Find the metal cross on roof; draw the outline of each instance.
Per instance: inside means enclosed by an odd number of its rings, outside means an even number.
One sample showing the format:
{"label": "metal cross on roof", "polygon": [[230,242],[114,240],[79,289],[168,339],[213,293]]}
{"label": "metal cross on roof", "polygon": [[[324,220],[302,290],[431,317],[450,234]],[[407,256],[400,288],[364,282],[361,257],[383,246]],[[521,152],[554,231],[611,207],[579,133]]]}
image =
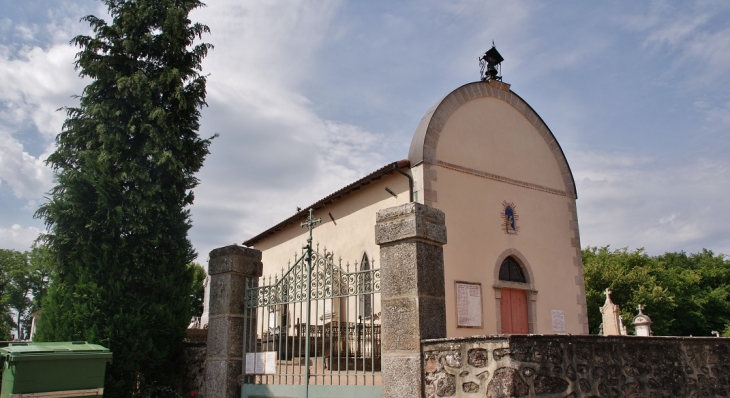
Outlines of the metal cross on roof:
{"label": "metal cross on roof", "polygon": [[309,231],[309,234],[308,241],[311,245],[312,237],[312,231],[315,225],[321,222],[321,218],[314,218],[313,215],[313,210],[311,207],[309,210],[309,215],[306,221],[301,223],[300,226],[303,227],[308,227]]}
{"label": "metal cross on roof", "polygon": [[642,315],[642,311],[645,307],[640,304],[637,306],[637,310],[638,310],[640,315]]}

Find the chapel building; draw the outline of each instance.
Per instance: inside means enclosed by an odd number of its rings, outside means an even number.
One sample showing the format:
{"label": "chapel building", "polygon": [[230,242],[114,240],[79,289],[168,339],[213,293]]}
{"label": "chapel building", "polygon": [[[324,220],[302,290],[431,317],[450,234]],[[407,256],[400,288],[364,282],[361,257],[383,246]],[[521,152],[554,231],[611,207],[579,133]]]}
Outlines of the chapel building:
{"label": "chapel building", "polygon": [[[576,205],[577,193],[570,167],[557,140],[538,114],[505,83],[494,79],[466,84],[447,95],[426,112],[414,133],[407,159],[392,162],[315,203],[269,229],[242,242],[261,251],[265,277],[279,275],[301,250],[309,232],[299,224],[308,217],[310,207],[321,221],[312,232],[321,252],[335,261],[349,262],[349,271],[379,268],[379,251],[374,232],[377,211],[413,201],[439,209],[445,213],[448,242],[443,246],[447,321],[447,337],[502,334],[588,334],[588,324]],[[378,300],[368,301],[361,300],[351,309],[336,305],[327,309],[329,319],[361,318],[377,319],[380,309]],[[297,314],[279,314],[293,320]]]}

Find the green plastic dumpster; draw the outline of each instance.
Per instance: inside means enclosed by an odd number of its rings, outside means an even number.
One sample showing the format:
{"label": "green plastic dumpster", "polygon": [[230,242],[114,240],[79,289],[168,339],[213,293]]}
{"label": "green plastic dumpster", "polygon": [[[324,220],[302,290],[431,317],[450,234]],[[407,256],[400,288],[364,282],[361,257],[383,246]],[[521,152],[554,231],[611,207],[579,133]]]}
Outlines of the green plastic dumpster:
{"label": "green plastic dumpster", "polygon": [[0,348],[0,359],[3,363],[2,386],[0,398],[37,398],[46,397],[51,398],[96,397],[103,396],[103,392],[106,364],[112,360],[112,353],[105,347],[84,342],[45,342],[43,343],[11,343],[8,347]]}

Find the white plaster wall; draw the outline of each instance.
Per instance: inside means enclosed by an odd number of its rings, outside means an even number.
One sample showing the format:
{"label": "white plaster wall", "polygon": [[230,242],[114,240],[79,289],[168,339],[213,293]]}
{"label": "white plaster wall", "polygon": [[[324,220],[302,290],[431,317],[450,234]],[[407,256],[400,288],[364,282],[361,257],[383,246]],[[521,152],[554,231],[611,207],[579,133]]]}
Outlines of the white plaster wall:
{"label": "white plaster wall", "polygon": [[[379,259],[380,255],[379,247],[375,242],[374,227],[378,210],[409,202],[409,187],[407,178],[396,172],[371,183],[313,213],[323,221],[313,229],[313,243],[320,245],[320,253],[324,254],[325,247],[328,252],[334,252],[335,264],[342,258],[342,268],[347,270],[346,264],[350,262],[350,272],[358,270],[364,252],[368,254],[371,269],[380,268]],[[254,248],[262,251],[263,275],[266,279],[282,275],[282,269],[287,270],[290,262],[294,264],[294,253],[300,256],[309,231],[298,222],[276,233],[255,243]],[[348,308],[339,309],[341,314],[348,312],[353,322],[356,311],[357,300],[352,299]],[[373,313],[380,313],[380,300],[373,300]],[[386,187],[396,193],[397,198],[386,191]],[[335,218],[334,223],[329,216],[329,212]],[[318,309],[320,316],[324,309]],[[294,315],[294,320],[301,315]]]}
{"label": "white plaster wall", "polygon": [[[322,251],[325,245],[328,251],[334,251],[335,260],[341,257],[344,262],[359,263],[365,251],[371,259],[379,260],[379,248],[375,243],[374,228],[377,210],[409,202],[409,192],[408,181],[404,175],[394,173],[372,183],[314,212],[315,218],[321,218],[322,222],[316,225],[313,231],[313,243],[319,243]],[[294,253],[301,253],[302,246],[306,244],[307,230],[298,223],[291,225],[274,235],[262,239],[254,244],[254,248],[262,251],[262,260],[264,267],[263,276],[280,274],[282,266],[286,267],[288,261],[293,261]],[[386,187],[398,194],[397,198],[386,191]],[[334,222],[330,219],[329,212],[334,218]]]}
{"label": "white plaster wall", "polygon": [[[543,191],[540,186],[564,192],[565,185],[555,157],[543,138],[531,123],[511,105],[496,97],[474,99],[462,105],[449,117],[440,134],[436,154],[437,160],[462,167],[461,171],[435,165],[436,179],[431,182],[431,189],[437,194],[433,206],[445,212],[448,237],[448,244],[444,246],[447,315],[447,333],[449,337],[499,333],[494,286],[495,267],[499,255],[509,248],[521,252],[530,266],[534,277],[533,285],[536,290],[535,333],[552,333],[552,309],[565,311],[566,333],[582,334],[583,328],[579,321],[581,310],[577,297],[581,292],[575,280],[578,270],[574,263],[576,250],[573,246],[569,207],[573,197]],[[484,329],[456,328],[455,280],[482,283]],[[518,234],[506,234],[501,216],[506,202],[516,205]],[[497,180],[496,177],[504,177],[523,183],[518,185]],[[480,172],[489,173],[489,177],[474,175]]]}
{"label": "white plaster wall", "polygon": [[[576,298],[580,291],[575,283],[576,269],[573,262],[575,250],[571,245],[568,208],[569,198],[485,179],[451,170],[438,168],[438,179],[434,184],[438,192],[438,201],[433,205],[446,213],[448,244],[444,246],[447,317],[447,336],[452,337],[498,333],[495,295],[493,287],[496,263],[499,255],[508,249],[517,249],[528,261],[534,277],[533,283],[537,292],[536,309],[537,333],[552,333],[551,309],[565,311],[567,333],[580,334],[582,330],[578,316],[581,310]],[[454,287],[454,280],[482,283],[484,329],[456,328],[456,305]],[[505,234],[501,214],[504,200],[514,203],[519,217],[517,234]]]}
{"label": "white plaster wall", "polygon": [[450,117],[441,132],[436,155],[439,160],[518,180],[546,186],[555,189],[564,190],[565,186],[557,162],[543,138],[521,112],[503,100],[495,97],[484,97],[471,100],[460,106]]}

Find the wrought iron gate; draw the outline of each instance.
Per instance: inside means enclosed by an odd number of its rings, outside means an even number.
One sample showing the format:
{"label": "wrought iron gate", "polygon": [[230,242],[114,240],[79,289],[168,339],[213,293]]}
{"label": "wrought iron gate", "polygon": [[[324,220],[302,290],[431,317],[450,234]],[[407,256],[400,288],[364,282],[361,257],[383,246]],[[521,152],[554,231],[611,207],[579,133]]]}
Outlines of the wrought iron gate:
{"label": "wrought iron gate", "polygon": [[382,392],[380,373],[380,321],[374,305],[379,304],[380,270],[372,268],[365,257],[358,268],[358,263],[342,265],[342,261],[333,262],[333,254],[324,249],[322,255],[312,244],[312,228],[322,219],[314,219],[310,209],[310,217],[301,225],[309,228],[309,237],[299,256],[295,255],[293,264],[281,274],[247,284],[245,291],[244,340],[244,360],[242,397],[344,397],[380,397]]}

